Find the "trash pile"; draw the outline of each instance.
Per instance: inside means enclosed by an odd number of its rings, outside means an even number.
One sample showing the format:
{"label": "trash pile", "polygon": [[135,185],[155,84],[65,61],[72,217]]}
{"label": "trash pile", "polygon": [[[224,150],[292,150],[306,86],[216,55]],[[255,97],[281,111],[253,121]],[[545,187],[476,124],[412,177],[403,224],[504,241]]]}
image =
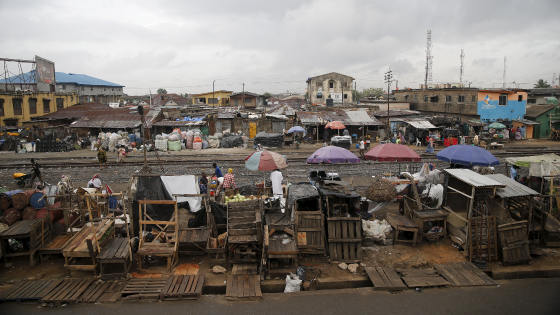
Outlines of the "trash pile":
{"label": "trash pile", "polygon": [[123,146],[129,151],[137,152],[137,147],[143,143],[139,130],[133,133],[129,133],[125,131],[119,131],[115,133],[106,132],[108,133],[100,132],[97,137],[93,137],[87,138],[91,144],[91,149],[93,150],[102,147],[109,152],[116,152],[119,148]]}
{"label": "trash pile", "polygon": [[178,129],[174,129],[172,133],[166,134],[156,135],[155,146],[156,150],[165,151],[179,151],[185,149],[189,149],[198,150],[210,148],[231,148],[240,147],[247,148],[248,137],[244,136],[242,132],[236,133],[231,133],[228,129],[223,133],[216,133],[211,136],[206,136],[198,129],[194,129],[187,131],[181,131]]}

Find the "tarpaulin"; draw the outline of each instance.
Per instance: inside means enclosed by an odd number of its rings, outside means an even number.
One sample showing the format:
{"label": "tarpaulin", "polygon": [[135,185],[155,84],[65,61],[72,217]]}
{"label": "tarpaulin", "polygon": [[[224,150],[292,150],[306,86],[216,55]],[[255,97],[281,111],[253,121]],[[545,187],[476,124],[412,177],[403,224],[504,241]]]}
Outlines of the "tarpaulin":
{"label": "tarpaulin", "polygon": [[[197,184],[195,175],[180,175],[176,176],[161,176],[161,179],[170,196],[172,196],[175,194],[199,194],[199,188]],[[188,202],[189,206],[191,212],[198,212],[201,208],[201,197],[178,197],[177,199],[178,203]]]}
{"label": "tarpaulin", "polygon": [[[213,202],[210,203],[211,212],[217,225],[227,225],[227,215],[226,206],[224,205]],[[188,226],[190,228],[195,228],[207,226],[207,220],[206,211],[198,211],[194,218],[189,219]],[[225,229],[221,232],[218,233],[221,234],[225,232]]]}
{"label": "tarpaulin", "polygon": [[318,191],[316,187],[306,183],[305,184],[291,185],[289,186],[287,196],[287,206],[289,207],[293,205],[296,200],[301,200],[318,198],[320,196]]}
{"label": "tarpaulin", "polygon": [[[173,200],[167,191],[160,177],[160,176],[142,176],[138,178],[136,192],[132,206],[134,227],[134,235],[138,237],[139,231],[139,211],[138,213],[139,205],[138,200]],[[171,219],[174,212],[174,205],[148,204],[146,206],[146,213],[152,219],[158,221],[168,221]],[[147,228],[157,228],[157,225],[152,225]]]}

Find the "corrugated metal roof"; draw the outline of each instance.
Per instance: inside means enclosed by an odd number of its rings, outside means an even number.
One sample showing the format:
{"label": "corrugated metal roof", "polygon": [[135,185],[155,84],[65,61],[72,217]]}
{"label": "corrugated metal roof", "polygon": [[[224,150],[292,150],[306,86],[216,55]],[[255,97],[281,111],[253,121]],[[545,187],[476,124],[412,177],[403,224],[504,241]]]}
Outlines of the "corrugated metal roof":
{"label": "corrugated metal roof", "polygon": [[503,184],[508,186],[501,188],[496,189],[496,193],[499,197],[504,198],[518,197],[527,196],[535,196],[540,194],[532,189],[506,176],[502,174],[491,174],[487,175],[482,175],[489,178],[490,178]]}
{"label": "corrugated metal roof", "polygon": [[548,104],[546,105],[537,105],[527,106],[526,108],[526,112],[524,116],[527,117],[536,118],[542,115],[555,108],[557,106],[553,104]]}
{"label": "corrugated metal roof", "polygon": [[237,115],[237,108],[219,108],[218,111],[218,119],[232,119],[236,117]]}
{"label": "corrugated metal roof", "polygon": [[302,111],[296,112],[296,115],[302,124],[314,125],[321,124],[327,124],[328,121],[341,121],[346,126],[360,126],[364,125],[369,126],[382,126],[383,124],[376,118],[373,115],[370,111],[364,110],[338,110],[336,111],[310,112]]}
{"label": "corrugated metal roof", "polygon": [[437,127],[433,125],[433,124],[426,120],[422,120],[424,121],[408,121],[407,123],[418,129],[437,129]]}
{"label": "corrugated metal roof", "polygon": [[173,121],[166,120],[154,123],[153,122],[153,126],[169,126],[174,127],[189,126],[193,126],[204,125],[207,123],[204,121],[182,121],[184,120],[178,121]]}
{"label": "corrugated metal roof", "polygon": [[522,123],[526,125],[538,125],[542,124],[542,123],[534,121],[527,119],[514,119],[511,121]]}
{"label": "corrugated metal roof", "polygon": [[70,106],[66,108],[58,110],[54,112],[40,116],[32,117],[32,120],[59,119],[67,119],[78,118],[82,117],[91,111],[100,110],[106,111],[113,109],[108,106],[100,103],[84,103]]}
{"label": "corrugated metal roof", "polygon": [[267,114],[280,115],[294,116],[296,114],[296,110],[291,106],[287,104],[282,104],[284,105],[278,105],[274,107],[267,111]]}
{"label": "corrugated metal roof", "polygon": [[485,177],[485,176],[468,169],[445,169],[445,171],[454,177],[472,186],[479,187],[489,187],[504,186],[504,184],[492,179]]}
{"label": "corrugated metal roof", "polygon": [[[141,126],[141,118],[139,114],[129,109],[111,109],[107,110],[93,110],[87,113],[69,127],[76,128],[111,128],[116,129],[123,128],[135,128]],[[151,110],[145,114],[145,120],[149,128],[150,127],[159,114],[161,110]]]}
{"label": "corrugated metal roof", "polygon": [[345,111],[348,117],[352,122],[364,124],[371,124],[376,122],[368,115],[367,111],[363,110],[347,110]]}
{"label": "corrugated metal roof", "polygon": [[91,86],[102,86],[121,87],[125,87],[121,85],[82,74],[78,74],[59,72],[55,72],[56,84],[72,84]]}
{"label": "corrugated metal roof", "polygon": [[[390,109],[390,116],[406,116],[421,115],[421,112],[412,110],[400,109]],[[385,110],[381,110],[383,111],[377,111],[372,114],[375,116],[387,117],[387,111]]]}

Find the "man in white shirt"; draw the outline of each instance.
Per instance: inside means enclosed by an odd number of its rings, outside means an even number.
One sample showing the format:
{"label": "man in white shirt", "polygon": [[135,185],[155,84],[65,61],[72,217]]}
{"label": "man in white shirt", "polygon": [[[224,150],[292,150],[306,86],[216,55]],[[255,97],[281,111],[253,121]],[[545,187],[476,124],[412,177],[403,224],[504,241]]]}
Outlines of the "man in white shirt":
{"label": "man in white shirt", "polygon": [[365,147],[365,142],[363,138],[362,138],[360,142],[359,143],[360,156],[363,158],[364,157]]}
{"label": "man in white shirt", "polygon": [[95,188],[100,191],[101,189],[102,184],[100,178],[99,180],[99,175],[96,174],[87,184],[87,187],[90,188]]}
{"label": "man in white shirt", "polygon": [[277,169],[271,173],[271,177],[270,177],[272,184],[272,190],[274,197],[282,197],[283,195],[282,184],[283,176],[281,172]]}

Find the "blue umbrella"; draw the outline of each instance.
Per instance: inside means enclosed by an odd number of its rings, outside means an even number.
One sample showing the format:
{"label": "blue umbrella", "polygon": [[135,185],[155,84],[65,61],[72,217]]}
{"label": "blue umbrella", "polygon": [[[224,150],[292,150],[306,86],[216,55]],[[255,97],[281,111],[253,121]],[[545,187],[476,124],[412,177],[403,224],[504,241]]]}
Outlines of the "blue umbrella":
{"label": "blue umbrella", "polygon": [[303,127],[299,126],[294,126],[290,128],[286,133],[289,134],[295,132],[305,132],[305,129]]}
{"label": "blue umbrella", "polygon": [[436,157],[440,160],[451,163],[472,166],[478,165],[479,166],[491,166],[498,165],[499,163],[498,159],[485,149],[479,147],[468,145],[454,145],[443,150],[436,154]]}

